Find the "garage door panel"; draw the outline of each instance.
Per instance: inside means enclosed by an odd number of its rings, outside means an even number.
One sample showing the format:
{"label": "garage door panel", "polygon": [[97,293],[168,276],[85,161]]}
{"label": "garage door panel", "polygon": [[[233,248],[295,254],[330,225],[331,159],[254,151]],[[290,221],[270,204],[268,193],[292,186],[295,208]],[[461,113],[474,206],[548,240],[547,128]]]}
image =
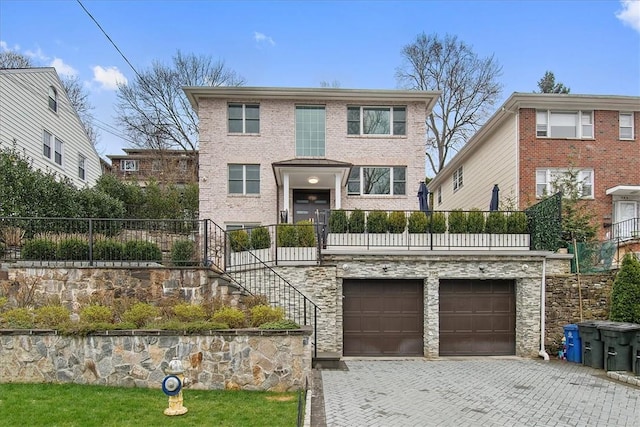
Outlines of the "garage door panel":
{"label": "garage door panel", "polygon": [[515,285],[513,281],[503,280],[440,280],[440,355],[506,355],[515,354]]}
{"label": "garage door panel", "polygon": [[344,322],[343,349],[344,356],[392,356],[423,355],[423,280],[344,280],[343,285],[343,318]]}

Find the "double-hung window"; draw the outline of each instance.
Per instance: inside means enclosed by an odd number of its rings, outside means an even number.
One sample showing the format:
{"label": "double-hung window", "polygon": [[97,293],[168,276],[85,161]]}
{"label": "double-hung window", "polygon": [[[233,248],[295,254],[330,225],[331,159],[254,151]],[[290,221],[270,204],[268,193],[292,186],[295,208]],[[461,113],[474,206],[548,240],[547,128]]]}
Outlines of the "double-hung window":
{"label": "double-hung window", "polygon": [[81,180],[85,180],[86,176],[86,159],[83,155],[79,155],[78,158],[78,176]]}
{"label": "double-hung window", "polygon": [[585,198],[589,199],[594,197],[594,173],[592,169],[571,170],[565,169],[536,169],[536,197],[543,197],[559,191],[567,191],[574,187],[580,198]]}
{"label": "double-hung window", "polygon": [[138,171],[138,160],[134,160],[122,159],[120,163],[120,169],[123,171],[129,172],[133,172]]}
{"label": "double-hung window", "polygon": [[162,171],[162,160],[158,159],[154,159],[152,160],[152,164],[151,166],[152,172],[158,172]]}
{"label": "double-hung window", "polygon": [[463,186],[463,167],[461,166],[456,170],[454,171],[453,176],[453,188],[454,192],[456,191]]}
{"label": "double-hung window", "polygon": [[62,166],[63,162],[63,143],[60,139],[56,138],[55,139],[55,144],[54,159],[55,163],[61,166]]}
{"label": "double-hung window", "polygon": [[258,134],[260,131],[260,112],[258,104],[239,104],[233,103],[228,105],[228,133],[245,133]]}
{"label": "double-hung window", "polygon": [[57,93],[56,89],[52,86],[50,86],[48,92],[48,105],[50,109],[54,112],[57,112],[57,104],[58,100]]}
{"label": "double-hung window", "polygon": [[538,110],[536,113],[536,137],[561,138],[593,138],[594,133],[593,124],[593,111],[560,111]]}
{"label": "double-hung window", "polygon": [[325,106],[296,106],[295,119],[296,157],[325,157],[325,152],[326,120]]}
{"label": "double-hung window", "polygon": [[43,156],[49,159],[51,159],[51,152],[53,139],[53,135],[45,130],[43,132]]}
{"label": "double-hung window", "polygon": [[406,167],[353,167],[348,180],[348,195],[406,195]]}
{"label": "double-hung window", "polygon": [[634,139],[634,116],[632,112],[626,113],[628,112],[619,112],[619,139],[630,140]]}
{"label": "double-hung window", "polygon": [[260,165],[250,164],[228,164],[228,184],[229,194],[241,194],[245,195],[250,194],[260,194]]}
{"label": "double-hung window", "polygon": [[349,106],[347,109],[347,131],[348,135],[406,135],[406,107],[402,106],[390,107],[383,107]]}

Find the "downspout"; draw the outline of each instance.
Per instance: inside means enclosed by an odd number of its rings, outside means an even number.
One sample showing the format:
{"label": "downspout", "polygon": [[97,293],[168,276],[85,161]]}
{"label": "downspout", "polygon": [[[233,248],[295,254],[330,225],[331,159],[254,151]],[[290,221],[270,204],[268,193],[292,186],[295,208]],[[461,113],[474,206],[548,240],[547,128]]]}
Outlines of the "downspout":
{"label": "downspout", "polygon": [[539,356],[541,357],[546,361],[550,361],[549,356],[545,349],[545,329],[546,325],[545,322],[546,310],[545,306],[546,298],[546,258],[544,256],[542,266],[541,293],[540,314],[541,314],[540,347]]}

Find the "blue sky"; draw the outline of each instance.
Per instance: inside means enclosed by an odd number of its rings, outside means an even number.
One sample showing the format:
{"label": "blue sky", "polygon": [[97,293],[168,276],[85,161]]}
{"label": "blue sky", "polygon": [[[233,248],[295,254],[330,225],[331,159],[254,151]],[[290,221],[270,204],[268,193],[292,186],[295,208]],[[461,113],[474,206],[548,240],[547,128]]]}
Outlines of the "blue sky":
{"label": "blue sky", "polygon": [[[137,70],[147,69],[154,60],[168,63],[178,49],[185,53],[205,54],[221,60],[246,79],[248,86],[320,87],[320,81],[338,81],[343,88],[393,89],[398,87],[394,73],[402,63],[400,51],[421,32],[456,35],[482,57],[493,55],[502,67],[503,101],[513,92],[537,91],[537,82],[548,69],[575,94],[640,95],[640,0],[504,1],[188,1],[119,1],[81,0]],[[103,156],[120,153],[130,143],[113,134],[116,97],[116,82],[133,80],[134,72],[75,0],[56,1],[0,0],[0,49],[16,51],[29,56],[40,66],[55,66],[59,73],[78,76],[88,90],[100,133],[98,150]]]}

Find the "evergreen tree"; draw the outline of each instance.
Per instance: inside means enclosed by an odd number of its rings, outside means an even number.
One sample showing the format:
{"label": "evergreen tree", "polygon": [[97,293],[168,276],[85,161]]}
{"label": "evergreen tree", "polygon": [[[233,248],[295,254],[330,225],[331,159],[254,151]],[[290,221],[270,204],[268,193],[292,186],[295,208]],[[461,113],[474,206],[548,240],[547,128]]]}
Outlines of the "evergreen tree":
{"label": "evergreen tree", "polygon": [[640,323],[640,261],[636,259],[633,254],[627,253],[624,257],[619,271],[614,282],[611,297],[611,309],[610,320],[616,321],[627,322]]}

